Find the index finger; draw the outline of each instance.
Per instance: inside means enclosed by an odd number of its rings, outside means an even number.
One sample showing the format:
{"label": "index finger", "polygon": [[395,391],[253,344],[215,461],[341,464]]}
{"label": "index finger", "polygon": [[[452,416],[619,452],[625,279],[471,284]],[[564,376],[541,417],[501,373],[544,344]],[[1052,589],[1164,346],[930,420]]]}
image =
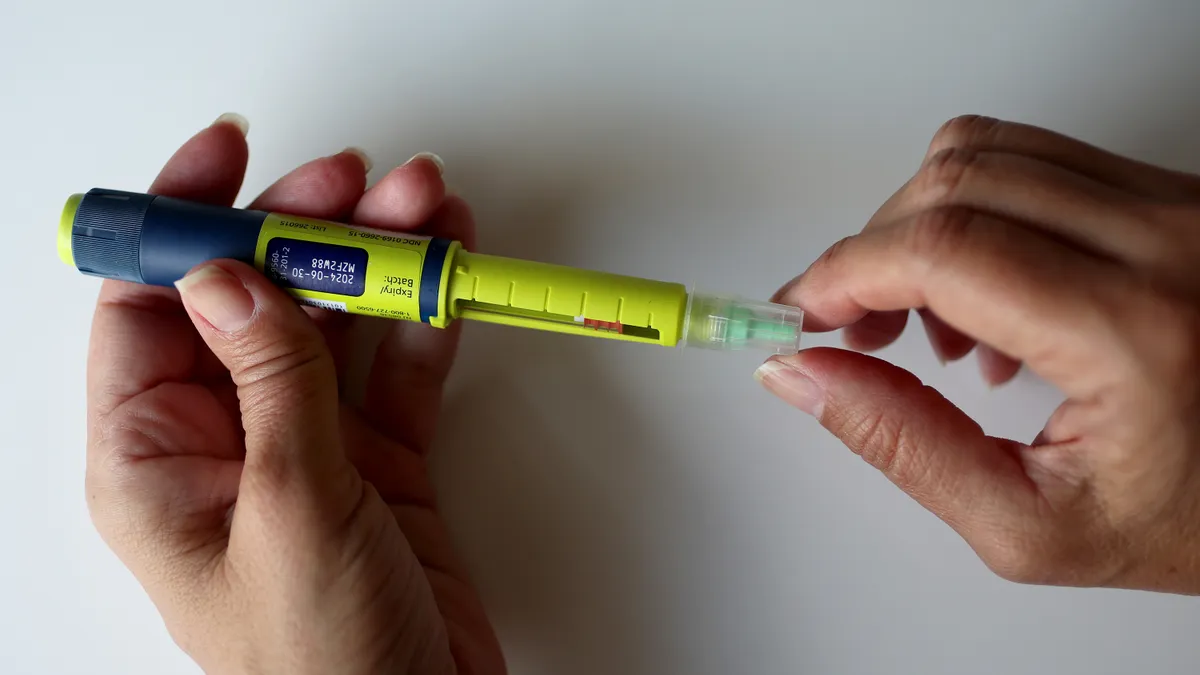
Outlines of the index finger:
{"label": "index finger", "polygon": [[[180,303],[175,289],[106,280],[102,284],[93,321],[89,370],[89,394],[94,412],[102,416],[130,398],[162,382],[183,380],[192,372],[202,347]],[[244,118],[226,115],[194,136],[171,157],[150,188],[151,193],[224,206],[232,205],[242,183],[248,158]]]}
{"label": "index finger", "polygon": [[1103,375],[1091,366],[1113,354],[1119,340],[1111,302],[1125,276],[1118,266],[1070,248],[1026,228],[973,211],[954,209],[931,211],[890,226],[874,229],[844,240],[832,247],[781,295],[780,301],[802,307],[817,329],[835,329],[854,323],[870,312],[927,308],[950,326],[1017,359],[1070,394],[1096,386],[1092,379]]}

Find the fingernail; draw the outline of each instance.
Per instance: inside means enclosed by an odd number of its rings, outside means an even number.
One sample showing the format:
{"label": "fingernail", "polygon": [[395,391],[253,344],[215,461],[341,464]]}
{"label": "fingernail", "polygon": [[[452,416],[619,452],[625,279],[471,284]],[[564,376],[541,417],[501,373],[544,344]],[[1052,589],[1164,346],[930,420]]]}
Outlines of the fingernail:
{"label": "fingernail", "polygon": [[422,159],[430,161],[436,165],[440,174],[444,174],[445,165],[444,161],[437,154],[430,152],[419,152],[403,164],[407,165],[415,161]]}
{"label": "fingernail", "polygon": [[250,126],[249,122],[246,117],[237,113],[229,112],[221,115],[213,122],[213,126],[220,124],[230,124],[239,129],[243,136],[247,136]]}
{"label": "fingernail", "polygon": [[774,360],[770,360],[761,365],[754,373],[755,378],[767,389],[787,402],[819,420],[822,414],[825,401],[825,392],[816,382],[799,370]]}
{"label": "fingernail", "polygon": [[365,173],[369,173],[373,167],[373,162],[367,153],[363,149],[356,147],[348,147],[341,152],[352,155],[358,158],[363,163]]}
{"label": "fingernail", "polygon": [[223,332],[234,332],[245,326],[252,317],[255,307],[253,298],[240,280],[216,265],[206,265],[189,274],[175,283],[185,304],[193,311],[198,314],[216,329]]}

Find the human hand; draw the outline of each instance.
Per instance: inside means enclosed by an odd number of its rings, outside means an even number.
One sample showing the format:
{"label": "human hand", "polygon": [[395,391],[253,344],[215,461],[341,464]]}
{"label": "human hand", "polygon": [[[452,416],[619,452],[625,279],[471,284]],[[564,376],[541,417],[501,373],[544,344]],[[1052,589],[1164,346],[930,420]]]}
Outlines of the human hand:
{"label": "human hand", "polygon": [[[434,430],[443,383],[456,349],[457,333],[393,321],[379,348],[361,409],[338,402],[351,316],[302,308],[246,264],[221,261],[199,267],[179,284],[181,291],[105,281],[96,310],[89,363],[88,503],[97,530],[148,591],[174,640],[208,673],[504,673],[503,658],[480,602],[455,555],[436,507],[425,459]],[[438,160],[419,156],[366,190],[366,158],[352,150],[306,163],[267,189],[250,207],[454,238],[473,246],[474,224],[465,203],[446,194]],[[180,147],[155,181],[150,192],[221,205],[231,205],[243,181],[248,155],[242,119],[225,116]]]}
{"label": "human hand", "polygon": [[954,119],[939,130],[919,171],[873,217],[861,234],[840,241],[776,297],[806,310],[808,330],[844,329],[847,345],[865,351],[887,346],[903,331],[910,309],[918,309],[934,350],[944,360],[955,360],[976,349],[985,379],[996,385],[1013,378],[1022,363],[1061,389],[1067,399],[1030,444],[987,436],[974,421],[910,373],[870,356],[836,349],[814,349],[766,363],[757,375],[768,389],[814,416],[844,443],[958,532],[992,570],[1007,579],[1028,583],[1129,588],[1200,594],[1200,242],[1200,178],[1121,158],[1046,130],[977,117]]}

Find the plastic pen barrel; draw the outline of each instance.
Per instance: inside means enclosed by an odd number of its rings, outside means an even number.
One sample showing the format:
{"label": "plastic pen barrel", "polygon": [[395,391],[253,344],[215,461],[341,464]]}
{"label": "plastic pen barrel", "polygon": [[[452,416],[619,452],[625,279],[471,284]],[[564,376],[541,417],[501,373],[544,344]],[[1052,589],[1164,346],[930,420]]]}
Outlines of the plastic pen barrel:
{"label": "plastic pen barrel", "polygon": [[734,297],[687,292],[680,284],[467,252],[459,242],[269,212],[206,205],[168,197],[103,189],[69,197],[59,220],[58,247],[60,258],[86,275],[168,287],[199,265],[215,259],[233,259],[248,263],[304,304],[357,314],[420,322],[441,328],[460,318],[547,331],[666,346],[682,345],[727,351],[749,349],[785,354],[798,350],[802,316],[798,309]]}

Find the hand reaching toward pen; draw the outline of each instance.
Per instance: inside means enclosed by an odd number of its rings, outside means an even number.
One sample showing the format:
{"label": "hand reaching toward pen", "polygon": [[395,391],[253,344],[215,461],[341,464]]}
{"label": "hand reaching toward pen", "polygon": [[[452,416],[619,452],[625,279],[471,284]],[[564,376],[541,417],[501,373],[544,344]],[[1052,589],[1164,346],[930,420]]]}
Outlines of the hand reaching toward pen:
{"label": "hand reaching toward pen", "polygon": [[918,310],[935,351],[946,361],[976,350],[985,379],[997,385],[1013,377],[1022,363],[1060,388],[1067,399],[1030,444],[988,436],[960,410],[909,373],[877,359],[843,350],[817,349],[767,363],[758,373],[767,388],[806,411],[905,491],[953,527],[997,574],[1023,582],[1200,593],[1200,179],[1122,158],[1042,129],[970,117],[951,121],[937,134],[917,174],[880,209],[861,233],[838,243],[778,295],[782,301],[804,307],[811,330],[844,329],[848,345],[865,351],[888,345],[902,332],[911,308]]}
{"label": "hand reaching toward pen", "polygon": [[[441,389],[456,349],[456,331],[392,321],[378,351],[361,409],[338,402],[349,316],[303,309],[249,266],[221,260],[192,271],[175,290],[105,281],[96,310],[89,363],[88,498],[93,520],[105,540],[142,583],[178,644],[209,673],[361,673],[500,674],[506,669],[491,626],[451,547],[424,463],[440,405]],[[474,223],[463,201],[446,195],[438,160],[420,155],[365,191],[367,165],[361,153],[347,151],[302,165],[266,190],[251,208],[448,236],[472,245]],[[156,180],[150,192],[221,205],[231,204],[240,188],[248,157],[243,120],[231,115],[199,133],[176,152]]]}

